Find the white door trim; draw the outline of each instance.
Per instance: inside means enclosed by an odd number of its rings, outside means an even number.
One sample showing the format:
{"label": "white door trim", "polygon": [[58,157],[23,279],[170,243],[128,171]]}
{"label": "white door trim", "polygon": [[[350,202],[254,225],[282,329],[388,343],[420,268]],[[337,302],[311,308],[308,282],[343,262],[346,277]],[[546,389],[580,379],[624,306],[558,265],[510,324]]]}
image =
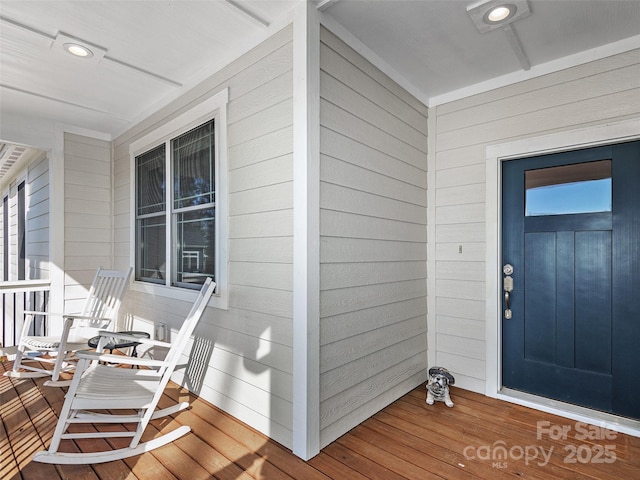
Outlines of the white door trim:
{"label": "white door trim", "polygon": [[630,420],[615,416],[530,395],[523,395],[502,388],[501,369],[501,287],[501,165],[503,161],[520,158],[640,139],[640,118],[627,120],[518,140],[486,147],[486,324],[486,372],[485,395],[502,399],[577,420],[592,423],[640,437],[640,422]]}

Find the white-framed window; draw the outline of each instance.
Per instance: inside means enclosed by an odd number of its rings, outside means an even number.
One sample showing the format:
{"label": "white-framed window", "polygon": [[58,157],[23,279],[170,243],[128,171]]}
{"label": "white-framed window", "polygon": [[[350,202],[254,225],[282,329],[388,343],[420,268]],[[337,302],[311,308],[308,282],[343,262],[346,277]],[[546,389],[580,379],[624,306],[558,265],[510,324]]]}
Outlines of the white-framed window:
{"label": "white-framed window", "polygon": [[9,281],[9,266],[10,262],[9,237],[9,196],[5,195],[3,198],[2,216],[3,218],[3,275],[2,280]]}
{"label": "white-framed window", "polygon": [[134,288],[154,294],[187,299],[189,290],[197,290],[207,277],[212,277],[217,285],[214,304],[226,309],[227,261],[227,211],[226,108],[229,91],[225,89],[131,144],[130,149],[132,169],[132,214],[131,257],[135,272]]}
{"label": "white-framed window", "polygon": [[25,189],[26,185],[26,181],[24,180],[18,184],[17,191],[17,242],[16,246],[17,276],[18,280],[26,280],[26,195]]}
{"label": "white-framed window", "polygon": [[27,279],[27,258],[26,254],[27,240],[27,191],[26,175],[12,182],[2,198],[2,242],[3,246],[2,263],[2,280],[6,281],[21,280]]}

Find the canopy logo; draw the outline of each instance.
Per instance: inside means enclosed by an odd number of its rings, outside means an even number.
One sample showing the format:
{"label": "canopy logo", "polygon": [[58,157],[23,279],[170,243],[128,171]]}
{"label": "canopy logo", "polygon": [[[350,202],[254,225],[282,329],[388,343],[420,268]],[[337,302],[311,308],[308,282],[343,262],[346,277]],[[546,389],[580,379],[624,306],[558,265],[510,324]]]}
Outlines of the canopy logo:
{"label": "canopy logo", "polygon": [[[560,425],[545,421],[538,421],[536,425],[536,439],[544,444],[537,444],[508,446],[504,440],[499,440],[491,444],[479,446],[467,445],[463,451],[465,459],[486,461],[492,463],[493,468],[507,468],[509,461],[524,461],[526,465],[534,464],[540,467],[548,465],[555,451],[557,455],[563,455],[563,463],[572,464],[580,463],[607,464],[616,462],[616,445],[603,445],[595,442],[617,439],[617,433],[607,429],[579,422],[574,425]],[[586,443],[576,444],[573,440]]]}
{"label": "canopy logo", "polygon": [[494,468],[506,468],[508,465],[508,461],[519,461],[524,459],[526,466],[534,462],[539,466],[543,467],[549,463],[554,447],[545,450],[542,446],[533,445],[521,446],[516,445],[508,448],[506,442],[502,440],[498,440],[491,445],[486,445],[478,447],[468,446],[462,451],[467,460],[472,460],[476,459],[486,461],[491,461]]}

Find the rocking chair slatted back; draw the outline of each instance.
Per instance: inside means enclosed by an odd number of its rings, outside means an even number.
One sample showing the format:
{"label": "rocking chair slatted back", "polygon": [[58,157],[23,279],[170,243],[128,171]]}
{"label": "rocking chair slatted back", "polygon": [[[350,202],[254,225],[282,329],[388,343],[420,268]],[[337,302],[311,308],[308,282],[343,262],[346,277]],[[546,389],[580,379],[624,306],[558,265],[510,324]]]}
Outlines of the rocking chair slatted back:
{"label": "rocking chair slatted back", "polygon": [[93,283],[90,288],[86,304],[82,313],[83,316],[102,317],[109,317],[113,311],[117,311],[121,303],[122,293],[126,286],[122,280],[122,272],[111,270],[101,270],[96,276]]}
{"label": "rocking chair slatted back", "polygon": [[175,339],[172,343],[172,346],[165,359],[167,369],[173,372],[181,356],[203,313],[207,306],[208,300],[215,289],[215,285],[210,277],[208,278],[199,293],[193,305]]}
{"label": "rocking chair slatted back", "polygon": [[82,312],[71,327],[75,332],[71,335],[78,338],[87,339],[95,335],[95,329],[101,329],[116,330],[117,317],[128,282],[131,271],[127,272],[112,270],[99,269],[96,273],[90,289]]}

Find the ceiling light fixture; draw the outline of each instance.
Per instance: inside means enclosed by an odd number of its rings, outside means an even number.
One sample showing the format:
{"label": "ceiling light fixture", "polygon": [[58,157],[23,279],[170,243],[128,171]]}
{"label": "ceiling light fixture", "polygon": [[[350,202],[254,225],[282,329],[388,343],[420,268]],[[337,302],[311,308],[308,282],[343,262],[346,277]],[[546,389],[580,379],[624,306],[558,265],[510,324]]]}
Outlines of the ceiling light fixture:
{"label": "ceiling light fixture", "polygon": [[483,0],[467,6],[467,11],[481,34],[504,26],[510,24],[516,20],[527,16],[531,14],[527,0]]}
{"label": "ceiling light fixture", "polygon": [[75,56],[85,58],[89,58],[93,56],[93,52],[89,48],[79,44],[73,43],[66,43],[62,46],[67,52]]}
{"label": "ceiling light fixture", "polygon": [[505,4],[503,5],[499,5],[495,7],[488,11],[483,20],[487,23],[492,24],[503,22],[507,20],[516,13],[517,9],[514,5],[510,4]]}
{"label": "ceiling light fixture", "polygon": [[52,52],[63,56],[68,59],[70,55],[85,62],[92,64],[98,64],[105,56],[108,50],[104,48],[76,37],[71,36],[59,31],[52,43],[51,48]]}
{"label": "ceiling light fixture", "polygon": [[497,29],[503,30],[521,65],[524,70],[530,70],[530,64],[528,58],[512,24],[512,23],[521,18],[528,17],[531,13],[527,0],[482,0],[467,7],[467,11],[476,27],[480,33],[485,33]]}

